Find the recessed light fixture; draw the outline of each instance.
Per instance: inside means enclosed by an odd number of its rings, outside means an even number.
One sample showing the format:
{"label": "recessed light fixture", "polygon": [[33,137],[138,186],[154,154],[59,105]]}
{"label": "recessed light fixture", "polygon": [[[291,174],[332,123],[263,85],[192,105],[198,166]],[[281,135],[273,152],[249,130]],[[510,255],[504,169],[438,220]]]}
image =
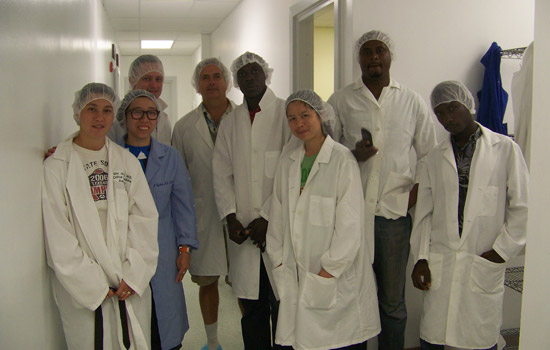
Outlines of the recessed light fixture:
{"label": "recessed light fixture", "polygon": [[141,40],[141,48],[144,49],[171,49],[172,46],[174,41],[172,40]]}

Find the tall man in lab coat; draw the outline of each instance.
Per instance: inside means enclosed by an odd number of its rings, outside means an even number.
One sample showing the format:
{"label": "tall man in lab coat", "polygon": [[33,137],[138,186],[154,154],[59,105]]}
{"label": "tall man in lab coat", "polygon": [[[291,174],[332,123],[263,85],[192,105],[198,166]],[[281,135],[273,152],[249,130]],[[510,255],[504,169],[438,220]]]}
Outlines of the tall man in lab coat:
{"label": "tall man in lab coat", "polygon": [[247,52],[235,59],[231,67],[235,87],[239,87],[244,95],[243,103],[235,108],[222,122],[219,129],[213,157],[214,191],[220,219],[227,222],[229,239],[228,244],[229,266],[233,292],[240,300],[245,311],[241,321],[244,344],[247,350],[262,350],[271,349],[270,315],[275,335],[278,306],[269,276],[272,269],[269,258],[263,255],[264,250],[270,199],[272,193],[274,177],[279,156],[283,147],[291,137],[285,114],[285,101],[276,97],[272,90],[268,87],[272,71],[263,58],[253,53]]}
{"label": "tall man in lab coat", "polygon": [[429,153],[418,176],[419,183],[418,198],[411,240],[412,253],[416,262],[412,275],[414,286],[424,291],[424,305],[420,328],[422,350],[443,349],[445,345],[468,349],[495,349],[502,321],[502,307],[504,290],[505,262],[519,253],[525,245],[527,215],[528,171],[519,146],[508,137],[493,132],[474,121],[474,100],[469,90],[460,82],[446,81],[437,85],[431,95],[431,103],[439,122],[451,134]]}
{"label": "tall man in lab coat", "polygon": [[207,337],[207,343],[203,350],[216,350],[221,349],[217,336],[217,326],[219,299],[218,282],[219,277],[227,274],[227,260],[223,224],[218,218],[213,186],[212,160],[219,124],[234,108],[234,104],[225,96],[231,84],[231,73],[218,58],[207,58],[198,63],[194,72],[192,83],[196,90],[202,97],[202,103],[195,109],[180,119],[176,124],[173,131],[172,144],[180,152],[188,167],[192,183],[197,215],[199,249],[191,252],[191,259],[190,272],[192,281],[199,285],[199,300]]}
{"label": "tall man in lab coat", "polygon": [[390,78],[390,68],[392,57],[392,46],[389,36],[379,31],[371,31],[364,34],[355,44],[362,75],[356,82],[334,93],[328,101],[333,107],[340,123],[336,129],[335,138],[351,149],[359,164],[365,196],[365,228],[374,262],[373,266],[377,280],[379,305],[382,331],[378,337],[379,350],[402,350],[404,346],[404,334],[407,316],[404,294],[411,225],[411,218],[406,212],[415,204],[416,192],[415,170],[411,161],[410,153],[413,148],[418,161],[432,149],[436,142],[434,126],[429,109],[418,94]]}
{"label": "tall man in lab coat", "polygon": [[[162,62],[157,56],[151,55],[141,55],[134,60],[131,64],[128,73],[131,90],[145,90],[153,94],[161,107],[161,111],[158,117],[157,125],[151,136],[160,142],[169,145],[171,144],[171,134],[172,132],[171,123],[168,116],[164,111],[168,106],[160,97],[163,88],[164,76],[164,71]],[[118,140],[125,135],[126,131],[121,128],[115,123],[107,135],[113,140]]]}

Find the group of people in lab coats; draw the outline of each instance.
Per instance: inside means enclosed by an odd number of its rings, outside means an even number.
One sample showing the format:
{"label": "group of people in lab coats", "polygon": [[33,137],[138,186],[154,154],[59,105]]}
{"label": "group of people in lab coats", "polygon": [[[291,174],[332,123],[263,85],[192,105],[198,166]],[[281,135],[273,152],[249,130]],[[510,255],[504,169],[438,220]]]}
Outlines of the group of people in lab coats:
{"label": "group of people in lab coats", "polygon": [[[299,90],[282,101],[269,87],[273,70],[261,56],[248,51],[234,60],[229,71],[220,60],[211,57],[198,63],[191,82],[204,101],[176,123],[169,148],[170,125],[160,98],[164,73],[159,59],[150,55],[140,56],[130,67],[131,90],[119,104],[114,92],[104,84],[90,83],[76,94],[73,111],[80,130],[60,144],[44,165],[43,207],[47,257],[52,273],[52,282],[69,348],[142,349],[179,349],[188,324],[181,281],[187,270],[199,288],[199,298],[207,339],[204,350],[222,349],[217,337],[218,279],[227,274],[242,311],[241,326],[245,349],[366,349],[366,341],[378,335],[378,349],[403,349],[406,312],[404,297],[406,263],[411,250],[415,264],[412,276],[414,286],[425,292],[420,339],[422,349],[443,349],[444,344],[467,349],[496,349],[501,319],[505,263],[525,246],[528,173],[519,147],[508,137],[493,133],[475,122],[474,98],[462,83],[450,80],[437,85],[430,96],[433,112],[450,136],[437,145],[431,111],[418,94],[389,77],[394,48],[388,34],[370,30],[356,41],[356,54],[362,74],[356,82],[333,94],[327,104],[312,90]],[[232,83],[243,92],[243,103],[237,106],[225,96]],[[414,220],[408,213],[415,206]],[[413,149],[417,162],[410,160]]]}

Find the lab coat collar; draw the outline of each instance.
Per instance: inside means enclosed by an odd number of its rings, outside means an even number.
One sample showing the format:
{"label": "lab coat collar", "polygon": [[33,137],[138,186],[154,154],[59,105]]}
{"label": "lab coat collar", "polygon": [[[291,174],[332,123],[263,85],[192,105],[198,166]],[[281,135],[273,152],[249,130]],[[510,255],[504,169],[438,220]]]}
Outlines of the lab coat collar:
{"label": "lab coat collar", "polygon": [[201,103],[197,108],[198,117],[195,124],[195,127],[198,133],[202,138],[211,150],[214,148],[214,144],[207,124],[204,115],[205,109],[202,102]]}
{"label": "lab coat collar", "polygon": [[150,181],[155,175],[161,167],[161,160],[166,154],[166,148],[161,146],[159,142],[152,137],[151,138],[151,147],[148,159],[147,160],[147,165],[145,173],[147,180]]}
{"label": "lab coat collar", "polygon": [[159,105],[161,111],[164,111],[168,106],[166,102],[164,101],[159,97],[160,98],[156,99]]}
{"label": "lab coat collar", "polygon": [[[362,80],[362,78],[360,75],[359,77],[355,82],[353,85],[353,89],[356,90],[362,89],[363,88],[367,90],[369,90],[368,89]],[[398,82],[390,78],[390,82],[388,86],[385,88],[392,88],[401,89],[402,87],[402,85]]]}
{"label": "lab coat collar", "polygon": [[[317,156],[310,172],[307,179],[305,186],[307,185],[319,170],[319,164],[325,164],[329,162],[334,144],[335,144],[334,140],[328,134]],[[294,160],[295,166],[300,167],[305,154],[305,149],[302,143],[302,145],[294,150],[290,155],[290,159]]]}
{"label": "lab coat collar", "polygon": [[[268,87],[267,87],[265,92],[259,104],[261,111],[264,111],[270,108],[277,100],[277,98],[273,91]],[[243,105],[245,106],[247,111],[248,111],[248,107],[246,101],[243,96]]]}

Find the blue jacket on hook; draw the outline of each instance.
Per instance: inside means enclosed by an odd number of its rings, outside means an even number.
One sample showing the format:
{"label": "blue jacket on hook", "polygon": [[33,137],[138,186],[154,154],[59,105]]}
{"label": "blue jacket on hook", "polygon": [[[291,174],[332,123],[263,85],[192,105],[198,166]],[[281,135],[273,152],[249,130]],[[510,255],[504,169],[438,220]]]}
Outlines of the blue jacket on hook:
{"label": "blue jacket on hook", "polygon": [[482,89],[477,95],[479,100],[479,107],[477,117],[477,121],[481,124],[495,132],[502,134],[507,135],[507,124],[502,123],[505,112],[508,99],[508,93],[502,88],[502,84],[500,72],[501,56],[501,49],[495,41],[480,61],[485,66],[485,70]]}

